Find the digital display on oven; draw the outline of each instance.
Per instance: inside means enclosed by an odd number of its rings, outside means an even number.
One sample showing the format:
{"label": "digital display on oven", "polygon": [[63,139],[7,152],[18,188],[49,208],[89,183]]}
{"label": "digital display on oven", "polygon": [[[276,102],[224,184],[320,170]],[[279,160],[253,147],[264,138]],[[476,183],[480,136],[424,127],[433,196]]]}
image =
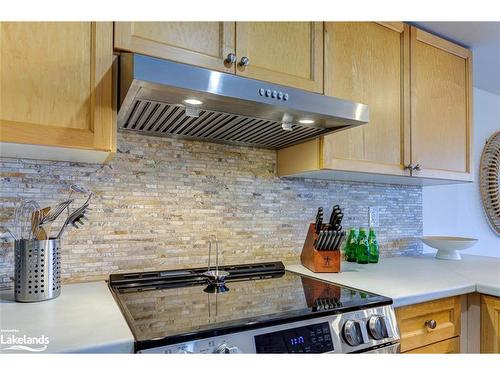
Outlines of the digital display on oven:
{"label": "digital display on oven", "polygon": [[256,336],[255,337],[256,353],[321,353],[333,351],[333,344],[329,324],[323,323],[274,332]]}

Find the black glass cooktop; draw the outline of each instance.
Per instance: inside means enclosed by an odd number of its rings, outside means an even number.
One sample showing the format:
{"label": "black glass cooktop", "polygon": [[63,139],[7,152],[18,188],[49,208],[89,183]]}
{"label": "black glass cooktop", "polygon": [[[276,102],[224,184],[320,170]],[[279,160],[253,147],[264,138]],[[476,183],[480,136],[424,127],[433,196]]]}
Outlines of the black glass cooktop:
{"label": "black glass cooktop", "polygon": [[391,304],[393,300],[389,298],[300,275],[285,270],[281,262],[221,267],[221,269],[230,273],[223,285],[212,285],[203,274],[207,268],[153,272],[110,275],[110,286],[115,295],[136,339],[136,344],[143,349],[154,346],[170,344],[182,341],[273,325],[370,307]]}

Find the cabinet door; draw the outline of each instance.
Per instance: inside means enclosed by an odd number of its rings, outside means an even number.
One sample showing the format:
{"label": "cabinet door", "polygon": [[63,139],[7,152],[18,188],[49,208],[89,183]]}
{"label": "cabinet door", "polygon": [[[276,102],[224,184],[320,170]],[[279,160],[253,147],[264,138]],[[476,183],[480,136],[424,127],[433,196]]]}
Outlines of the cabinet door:
{"label": "cabinet door", "polygon": [[[323,22],[236,22],[236,52],[238,61],[236,72],[239,75],[306,90],[323,93]],[[244,66],[239,65],[243,57],[248,58],[248,65]]]}
{"label": "cabinet door", "polygon": [[[112,23],[74,22],[2,22],[0,28],[0,128],[1,156],[21,157],[62,160],[91,161],[103,161],[116,150],[116,130],[114,120],[112,88]],[[93,155],[81,150],[96,151]]]}
{"label": "cabinet door", "polygon": [[472,93],[471,66],[471,51],[411,26],[411,123],[412,163],[421,165],[421,171],[414,171],[414,175],[429,177],[464,180],[472,180],[471,165],[471,97]]}
{"label": "cabinet door", "polygon": [[401,23],[349,22],[326,22],[325,27],[325,94],[370,105],[370,123],[352,129],[325,136],[323,140],[323,167],[330,169],[402,175],[408,174],[404,167],[410,160],[409,149],[410,143],[409,130],[409,27]]}
{"label": "cabinet door", "polygon": [[[460,297],[452,297],[401,307],[395,310],[401,336],[401,353],[425,346],[447,339],[460,336],[461,328],[460,323],[461,312]],[[433,328],[427,324],[432,320],[437,325]]]}
{"label": "cabinet door", "polygon": [[234,38],[235,22],[115,22],[115,36],[114,45],[115,49],[129,51],[207,68],[209,69],[234,73],[235,64],[225,62],[228,53],[234,53],[235,42]]}
{"label": "cabinet door", "polygon": [[491,296],[483,295],[481,297],[481,336],[480,341],[481,353],[500,353],[500,298],[496,298]]}

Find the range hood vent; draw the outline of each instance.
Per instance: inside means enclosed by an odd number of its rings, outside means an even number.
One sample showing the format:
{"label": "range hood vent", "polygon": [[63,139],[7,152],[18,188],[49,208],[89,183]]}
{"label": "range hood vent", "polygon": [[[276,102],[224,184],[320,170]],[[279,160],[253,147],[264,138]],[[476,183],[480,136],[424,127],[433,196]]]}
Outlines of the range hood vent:
{"label": "range hood vent", "polygon": [[[123,52],[120,56],[120,81],[121,105],[118,114],[118,125],[121,130],[137,132],[151,135],[200,140],[273,149],[278,149],[326,134],[366,123],[368,119],[368,106],[291,88],[270,84],[264,82],[140,55]],[[201,104],[193,105],[184,103],[188,99],[196,99]],[[299,123],[304,119],[310,120],[308,124]]]}

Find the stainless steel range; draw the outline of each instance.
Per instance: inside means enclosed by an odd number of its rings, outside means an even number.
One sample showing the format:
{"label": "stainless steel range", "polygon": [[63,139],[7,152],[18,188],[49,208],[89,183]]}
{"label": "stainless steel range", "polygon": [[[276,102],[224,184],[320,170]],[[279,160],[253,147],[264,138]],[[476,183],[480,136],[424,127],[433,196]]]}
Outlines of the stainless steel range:
{"label": "stainless steel range", "polygon": [[110,275],[109,284],[135,337],[135,351],[142,353],[351,353],[368,352],[399,353],[399,334],[391,299],[386,297],[322,281],[287,271],[281,262],[265,263],[219,267],[216,272],[224,277],[219,278],[207,273],[205,268]]}

